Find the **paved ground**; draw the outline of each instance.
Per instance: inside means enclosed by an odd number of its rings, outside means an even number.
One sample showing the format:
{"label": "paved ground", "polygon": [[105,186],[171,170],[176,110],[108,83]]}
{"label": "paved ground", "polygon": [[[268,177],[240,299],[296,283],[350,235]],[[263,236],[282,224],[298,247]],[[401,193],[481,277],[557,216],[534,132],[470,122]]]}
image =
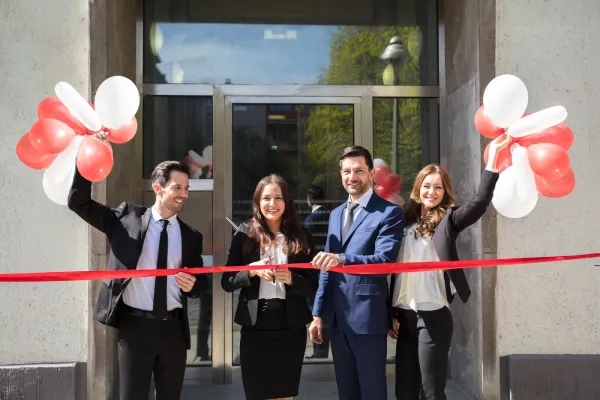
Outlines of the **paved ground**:
{"label": "paved ground", "polygon": [[[244,400],[243,388],[239,380],[229,385],[208,386],[190,385],[184,386],[184,391],[181,400],[203,400],[208,399],[231,400]],[[336,386],[335,382],[301,382],[300,395],[294,399],[327,400],[331,400],[338,399]],[[469,396],[452,381],[448,381],[446,392],[447,400],[474,400]],[[388,379],[388,399],[394,399],[394,391],[393,382]]]}

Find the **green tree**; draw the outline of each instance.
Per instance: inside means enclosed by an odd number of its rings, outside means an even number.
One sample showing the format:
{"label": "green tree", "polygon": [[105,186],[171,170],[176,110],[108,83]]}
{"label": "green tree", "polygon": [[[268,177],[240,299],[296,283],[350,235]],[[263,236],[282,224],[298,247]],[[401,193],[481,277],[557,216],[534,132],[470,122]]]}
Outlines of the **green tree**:
{"label": "green tree", "polygon": [[[383,72],[387,64],[381,60],[381,55],[392,37],[398,36],[408,48],[410,56],[405,62],[397,67],[397,83],[407,85],[420,84],[420,65],[419,61],[420,45],[420,32],[418,27],[376,27],[342,26],[331,37],[329,67],[321,73],[318,83],[332,85],[383,85]],[[338,106],[322,105],[316,107],[315,111],[309,118],[305,135],[310,142],[306,152],[309,165],[315,165],[321,173],[315,177],[315,184],[333,178],[332,173],[339,181],[339,171],[336,164],[341,150],[352,142],[353,124],[353,114],[351,109],[340,111]],[[399,99],[397,112],[398,158],[399,172],[403,179],[403,191],[405,195],[418,171],[422,166],[422,121],[421,103],[419,99]],[[383,159],[391,166],[394,100],[390,98],[374,98],[373,111],[374,157]],[[336,166],[333,170],[330,165]]]}

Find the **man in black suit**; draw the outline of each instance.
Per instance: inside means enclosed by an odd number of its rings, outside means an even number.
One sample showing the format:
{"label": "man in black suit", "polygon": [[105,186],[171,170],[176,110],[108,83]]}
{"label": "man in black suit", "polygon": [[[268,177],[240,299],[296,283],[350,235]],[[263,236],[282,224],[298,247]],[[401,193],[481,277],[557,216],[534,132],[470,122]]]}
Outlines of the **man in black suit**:
{"label": "man in black suit", "polygon": [[[153,373],[158,400],[179,399],[183,383],[187,351],[190,347],[190,334],[187,313],[187,297],[197,298],[206,286],[207,278],[203,274],[194,276],[186,273],[179,273],[175,275],[130,279],[118,279],[103,282],[93,318],[105,325],[118,328],[118,353],[120,377],[120,399],[125,400],[148,400],[151,377]],[[107,268],[113,270],[142,269],[159,269],[202,266],[202,235],[177,217],[188,197],[189,181],[189,169],[187,165],[174,161],[166,161],[157,166],[151,176],[152,186],[156,195],[155,205],[150,208],[124,202],[117,209],[112,209],[91,199],[91,182],[84,178],[76,171],[68,201],[68,207],[91,225],[105,234],[110,242],[110,251]]]}
{"label": "man in black suit", "polygon": [[[316,251],[323,251],[326,243],[328,230],[330,210],[326,206],[324,192],[320,186],[311,184],[307,191],[307,204],[311,209],[311,213],[307,216],[303,222],[303,226],[310,232]],[[306,359],[328,358],[329,354],[329,334],[325,329],[322,334],[323,338],[322,343],[313,343],[313,354]],[[314,294],[309,300],[309,305],[312,310],[314,302]]]}

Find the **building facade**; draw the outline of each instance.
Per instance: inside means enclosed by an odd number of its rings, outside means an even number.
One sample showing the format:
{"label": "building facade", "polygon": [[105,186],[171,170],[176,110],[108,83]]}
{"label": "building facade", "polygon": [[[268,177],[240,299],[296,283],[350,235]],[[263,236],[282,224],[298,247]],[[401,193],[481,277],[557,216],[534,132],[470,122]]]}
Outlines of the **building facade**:
{"label": "building facade", "polygon": [[[334,207],[345,200],[336,160],[343,146],[362,144],[403,178],[401,196],[407,201],[415,174],[427,163],[440,162],[449,168],[460,203],[474,195],[483,168],[482,153],[488,141],[476,132],[473,121],[487,83],[497,75],[512,72],[529,86],[529,112],[560,104],[570,110],[567,122],[576,136],[569,153],[577,181],[575,191],[563,199],[541,199],[533,213],[517,221],[504,218],[490,208],[484,219],[461,235],[460,254],[463,259],[522,257],[596,252],[595,174],[600,140],[596,134],[595,99],[600,93],[600,82],[593,69],[599,59],[589,39],[599,32],[600,5],[590,1],[443,0],[308,0],[301,3],[225,0],[216,5],[188,0],[169,2],[162,0],[2,1],[0,69],[3,73],[0,115],[5,123],[0,150],[4,168],[0,170],[6,232],[0,248],[0,272],[104,269],[108,252],[105,238],[66,209],[49,201],[42,192],[41,173],[23,166],[15,155],[15,145],[35,120],[37,103],[52,93],[57,81],[67,81],[92,102],[95,90],[106,77],[122,74],[137,83],[142,97],[135,140],[113,146],[115,165],[107,180],[94,185],[94,198],[114,207],[124,200],[148,205],[155,201],[148,179],[154,165],[166,159],[186,160],[193,169],[190,196],[182,216],[204,234],[205,265],[224,265],[233,227],[249,216],[252,192],[259,179],[271,171],[281,173],[295,189],[296,204],[301,216],[307,216],[306,192],[311,183],[323,187],[327,206]],[[599,366],[600,276],[590,260],[529,266],[491,267],[467,271],[473,295],[467,304],[453,304],[454,340],[450,358],[452,378],[476,399],[538,399],[597,398],[600,388],[590,373]],[[91,317],[100,282],[1,284],[0,399],[25,393],[22,378],[40,391],[65,388],[58,398],[117,398],[116,331],[93,322]],[[237,296],[224,293],[216,276],[205,296],[189,308],[194,345],[188,355],[187,381],[210,385],[226,385],[239,378],[238,327],[231,321]],[[306,359],[304,378],[334,379],[330,353],[327,359]],[[389,341],[389,368],[393,372],[394,342]]]}

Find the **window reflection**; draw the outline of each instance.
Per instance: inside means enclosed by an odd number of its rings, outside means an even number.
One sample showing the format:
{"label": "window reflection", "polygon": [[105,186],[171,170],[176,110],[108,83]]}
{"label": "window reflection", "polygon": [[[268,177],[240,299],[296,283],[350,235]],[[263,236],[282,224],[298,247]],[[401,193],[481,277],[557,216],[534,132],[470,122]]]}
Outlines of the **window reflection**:
{"label": "window reflection", "polygon": [[341,85],[383,85],[385,78],[382,73],[392,61],[382,56],[391,39],[397,36],[406,50],[406,56],[398,65],[396,85],[438,85],[437,45],[437,6],[434,0],[421,1],[407,0],[398,2],[387,17],[374,17],[359,25],[346,23],[353,21],[363,22],[360,18],[346,18],[346,22],[323,23],[320,18],[307,16],[301,24],[290,24],[287,17],[269,18],[275,23],[265,23],[255,16],[262,14],[259,8],[242,23],[222,21],[227,17],[220,17],[218,22],[211,20],[212,12],[200,13],[166,10],[155,4],[158,0],[146,1],[144,53],[144,82],[149,83],[244,84],[318,84]]}
{"label": "window reflection", "polygon": [[190,179],[211,179],[213,174],[212,162],[213,122],[212,97],[170,96],[146,96],[143,103],[144,111],[143,154],[143,172],[145,180],[150,178],[151,172],[158,163],[167,160],[185,161],[190,167]]}
{"label": "window reflection", "polygon": [[406,202],[409,197],[416,174],[426,165],[430,163],[439,162],[439,146],[438,103],[437,98],[374,98],[373,106],[374,158],[382,159],[394,173],[399,174],[403,180],[400,195]]}

